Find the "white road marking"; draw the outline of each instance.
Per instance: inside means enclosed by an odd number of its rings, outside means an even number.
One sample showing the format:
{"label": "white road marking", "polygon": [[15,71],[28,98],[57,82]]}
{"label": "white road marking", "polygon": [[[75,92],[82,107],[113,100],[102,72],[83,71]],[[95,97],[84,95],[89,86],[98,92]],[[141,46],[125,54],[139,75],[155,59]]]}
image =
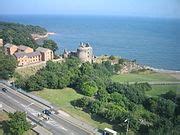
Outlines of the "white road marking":
{"label": "white road marking", "polygon": [[63,115],[67,117],[69,117],[71,116],[67,113],[61,110],[58,110],[58,112],[59,114],[57,115],[61,115],[59,116]]}
{"label": "white road marking", "polygon": [[66,131],[67,131],[67,129],[61,126],[60,128],[61,128]]}
{"label": "white road marking", "polygon": [[66,131],[68,130],[62,126],[55,121],[51,119],[45,122],[55,127],[56,127],[60,128]]}
{"label": "white road marking", "polygon": [[22,106],[26,109],[24,110],[30,113],[35,116],[37,116],[39,112],[37,111],[32,108],[28,107],[29,106],[33,104],[32,102],[31,104],[27,106],[23,104],[20,105]]}
{"label": "white road marking", "polygon": [[21,106],[26,107],[24,104],[21,104]]}
{"label": "white road marking", "polygon": [[30,104],[25,107],[28,107],[34,104],[35,103],[30,103]]}
{"label": "white road marking", "polygon": [[35,116],[37,116],[39,112],[33,109],[34,108],[27,107],[26,110],[30,113]]}
{"label": "white road marking", "polygon": [[20,102],[11,97],[7,95],[6,94],[7,97],[13,100],[15,100],[13,101],[19,104],[20,104]]}

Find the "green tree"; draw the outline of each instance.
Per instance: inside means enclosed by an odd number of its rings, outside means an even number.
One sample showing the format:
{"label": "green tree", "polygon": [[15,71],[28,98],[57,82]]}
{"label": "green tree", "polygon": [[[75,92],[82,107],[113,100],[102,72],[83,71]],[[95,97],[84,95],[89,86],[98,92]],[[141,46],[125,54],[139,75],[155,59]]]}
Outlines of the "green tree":
{"label": "green tree", "polygon": [[97,100],[92,102],[91,103],[90,108],[90,112],[93,114],[99,114],[101,110],[102,110],[104,106],[103,103]]}
{"label": "green tree", "polygon": [[175,91],[169,90],[171,91],[169,91],[166,93],[161,95],[161,97],[162,97],[166,99],[172,100],[174,103],[176,101],[177,95]]}
{"label": "green tree", "polygon": [[125,119],[127,113],[125,109],[122,107],[117,105],[111,104],[110,104],[104,109],[103,114],[103,116],[108,120],[111,122],[118,122],[118,123],[123,120]]}
{"label": "green tree", "polygon": [[8,131],[11,135],[22,135],[23,133],[31,128],[30,124],[27,122],[26,118],[26,114],[23,112],[17,112],[13,113],[9,113],[9,118],[11,119],[7,121],[6,124],[7,127],[6,127]]}
{"label": "green tree", "polygon": [[19,24],[15,23],[1,22],[0,23],[0,38],[2,38],[3,39],[5,44],[8,43],[12,43],[17,45],[21,45],[21,44],[34,48],[34,49],[38,47],[38,45],[34,39],[32,38],[31,34],[36,34],[45,35],[47,32],[47,30],[38,26],[26,25]]}
{"label": "green tree", "polygon": [[80,91],[83,92],[81,93],[87,96],[92,96],[96,93],[98,89],[95,83],[93,82],[86,81],[88,82],[83,82],[80,87]]}
{"label": "green tree", "polygon": [[101,64],[104,65],[108,71],[112,74],[113,74],[114,70],[114,66],[112,65],[110,61],[106,61]]}
{"label": "green tree", "polygon": [[150,135],[158,134],[161,135],[179,135],[177,134],[179,133],[175,134],[173,132],[174,127],[173,129],[173,123],[169,120],[165,118],[161,117],[159,117],[154,123],[153,127],[151,127],[147,130],[150,130],[148,131]]}
{"label": "green tree", "polygon": [[96,98],[101,101],[104,102],[108,102],[108,101],[110,97],[107,91],[102,89],[98,90],[97,93]]}
{"label": "green tree", "polygon": [[118,64],[122,65],[125,61],[124,59],[120,58],[119,57]]}
{"label": "green tree", "polygon": [[80,68],[80,73],[82,76],[85,75],[91,76],[94,72],[93,67],[90,63],[86,62],[87,63],[82,63],[82,64]]}
{"label": "green tree", "polygon": [[54,72],[49,71],[45,71],[41,74],[43,74],[43,78],[44,77],[48,88],[55,88],[53,89],[58,88],[58,84],[60,86],[64,85],[62,83],[64,82],[60,81],[58,75]]}
{"label": "green tree", "polygon": [[119,105],[123,107],[125,107],[125,102],[127,102],[127,100],[123,95],[116,92],[115,92],[110,95],[111,99],[110,100],[116,104]]}
{"label": "green tree", "polygon": [[34,75],[30,76],[31,77],[27,80],[26,85],[26,89],[30,90],[28,91],[42,90],[45,84],[45,82],[42,76],[38,75]]}
{"label": "green tree", "polygon": [[1,49],[0,47],[0,78],[5,79],[9,79],[10,75],[11,77],[15,71],[15,70],[17,63],[15,58],[11,56],[7,55],[5,55]]}
{"label": "green tree", "polygon": [[90,101],[90,99],[86,97],[85,97],[78,99],[71,102],[73,106],[76,106],[84,109],[89,105]]}
{"label": "green tree", "polygon": [[155,98],[151,98],[147,99],[145,103],[145,107],[152,112],[153,112],[165,118],[172,118],[174,116],[175,112],[175,102],[174,104],[171,100],[167,100],[163,98],[159,97],[157,99],[157,97]]}
{"label": "green tree", "polygon": [[122,68],[123,67],[119,64],[115,64],[114,67],[115,72],[119,72]]}
{"label": "green tree", "polygon": [[48,48],[52,50],[54,53],[57,49],[58,51],[58,48],[57,43],[50,39],[46,40],[44,40],[43,45],[44,48]]}
{"label": "green tree", "polygon": [[109,57],[110,60],[115,60],[116,58],[116,57],[112,55],[110,56]]}

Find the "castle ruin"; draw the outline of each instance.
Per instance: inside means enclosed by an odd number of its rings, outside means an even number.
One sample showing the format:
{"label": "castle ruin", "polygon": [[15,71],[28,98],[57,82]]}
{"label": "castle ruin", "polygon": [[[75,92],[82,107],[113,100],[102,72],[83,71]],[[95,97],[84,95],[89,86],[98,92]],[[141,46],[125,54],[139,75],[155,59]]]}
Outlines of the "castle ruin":
{"label": "castle ruin", "polygon": [[81,61],[82,62],[87,62],[92,63],[93,59],[93,50],[89,43],[85,43],[81,42],[79,48],[78,46],[77,52],[68,52],[65,50],[63,54],[63,57],[66,58],[71,57],[69,56],[74,56],[78,57]]}

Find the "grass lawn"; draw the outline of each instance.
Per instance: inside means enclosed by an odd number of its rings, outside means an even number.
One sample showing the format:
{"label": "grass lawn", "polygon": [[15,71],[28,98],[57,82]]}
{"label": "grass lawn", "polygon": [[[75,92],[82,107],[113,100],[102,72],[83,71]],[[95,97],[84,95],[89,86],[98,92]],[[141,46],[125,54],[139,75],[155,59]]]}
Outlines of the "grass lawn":
{"label": "grass lawn", "polygon": [[175,78],[167,74],[163,73],[144,73],[146,74],[142,73],[128,73],[130,74],[126,74],[114,75],[112,76],[112,80],[115,82],[156,82],[160,81],[158,82],[163,81],[180,81]]}
{"label": "grass lawn", "polygon": [[176,92],[178,96],[179,94],[180,96],[180,85],[152,85],[152,90],[146,92],[146,95],[149,96],[158,96],[162,94],[164,94],[169,91],[171,90]]}
{"label": "grass lawn", "polygon": [[63,89],[45,89],[42,91],[32,92],[35,94],[55,104],[60,107],[60,108],[74,117],[86,122],[93,126],[98,128],[103,129],[106,127],[112,128],[112,126],[111,125],[104,122],[100,122],[93,120],[89,114],[84,112],[85,111],[78,110],[80,109],[76,109],[69,103],[73,100],[83,97],[82,95],[77,93],[74,89],[69,88],[65,88]]}

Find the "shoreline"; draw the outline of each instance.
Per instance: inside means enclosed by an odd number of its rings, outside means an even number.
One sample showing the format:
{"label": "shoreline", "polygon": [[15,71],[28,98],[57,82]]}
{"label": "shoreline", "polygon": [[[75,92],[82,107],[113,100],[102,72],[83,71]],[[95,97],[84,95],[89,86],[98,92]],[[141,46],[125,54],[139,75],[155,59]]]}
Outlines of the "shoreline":
{"label": "shoreline", "polygon": [[[175,74],[179,74],[180,76],[180,70],[173,70],[169,69],[157,68],[140,63],[142,64],[140,64],[137,62],[135,62],[135,63],[144,69],[150,70],[160,73],[164,73]],[[99,55],[94,57],[98,58],[96,59],[101,58],[107,59],[111,56],[109,55]],[[116,56],[115,57],[124,59],[126,58],[122,58],[121,56]],[[125,59],[131,61],[133,60],[127,59]]]}
{"label": "shoreline", "polygon": [[176,73],[180,74],[180,71],[176,70],[170,70],[164,69],[160,69],[148,66],[144,66],[145,69],[149,69],[155,71],[155,72],[164,73],[171,73],[175,74]]}
{"label": "shoreline", "polygon": [[168,74],[168,75],[173,77],[177,79],[178,80],[180,80],[180,71],[173,70],[159,69],[147,66],[143,66],[147,69],[149,69],[158,73],[161,73]]}
{"label": "shoreline", "polygon": [[32,37],[35,41],[38,40],[46,38],[50,35],[55,35],[57,33],[53,32],[48,32],[44,35],[35,34],[31,34]]}

